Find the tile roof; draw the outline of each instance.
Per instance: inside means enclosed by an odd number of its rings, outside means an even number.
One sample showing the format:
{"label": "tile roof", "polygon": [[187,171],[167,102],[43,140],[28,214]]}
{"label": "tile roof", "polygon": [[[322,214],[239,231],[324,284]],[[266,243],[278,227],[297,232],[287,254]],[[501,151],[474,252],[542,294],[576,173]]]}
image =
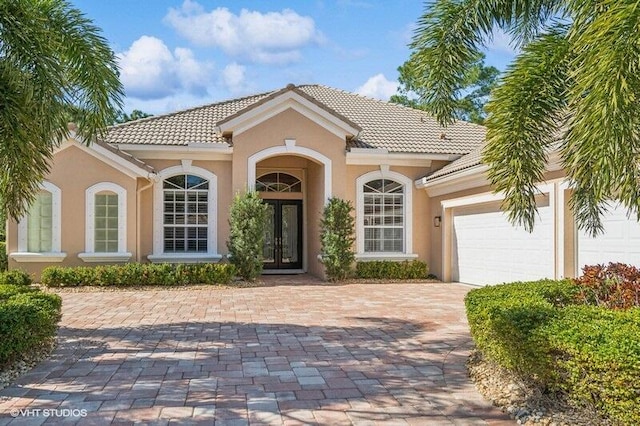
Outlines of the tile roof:
{"label": "tile roof", "polygon": [[223,143],[228,141],[216,133],[217,124],[231,116],[237,114],[268,97],[286,90],[294,90],[307,95],[328,110],[356,125],[363,130],[349,143],[349,147],[366,148],[385,148],[390,152],[456,154],[467,154],[483,143],[486,131],[483,126],[459,121],[445,129],[438,125],[435,119],[423,111],[373,99],[321,85],[309,85],[291,86],[280,90],[212,104],[164,115],[151,117],[114,126],[110,129],[106,142],[114,144],[184,145],[191,143]]}
{"label": "tile roof", "polygon": [[[482,157],[482,152],[486,145],[484,143],[469,153],[437,170],[429,175],[425,176],[424,181],[429,182],[445,176],[454,174],[473,167],[483,164]],[[560,138],[563,133],[559,133],[554,137],[555,141],[545,149],[547,157],[553,153],[558,151],[561,146],[561,142]]]}
{"label": "tile roof", "polygon": [[426,182],[432,181],[438,178],[453,174],[470,168],[482,164],[482,152],[485,145],[483,144],[469,153],[437,170],[424,178]]}

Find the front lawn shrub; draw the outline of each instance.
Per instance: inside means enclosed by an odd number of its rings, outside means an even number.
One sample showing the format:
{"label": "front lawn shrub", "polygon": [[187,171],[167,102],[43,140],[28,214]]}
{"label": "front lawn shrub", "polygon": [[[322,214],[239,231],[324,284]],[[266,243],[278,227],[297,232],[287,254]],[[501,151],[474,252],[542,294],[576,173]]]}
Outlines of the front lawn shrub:
{"label": "front lawn shrub", "polygon": [[227,244],[230,262],[235,265],[238,275],[247,281],[252,282],[262,273],[264,260],[263,255],[267,219],[268,207],[260,198],[257,192],[249,191],[235,196],[231,206],[229,222],[230,228],[230,235]]}
{"label": "front lawn shrub", "polygon": [[322,262],[325,268],[325,272],[328,280],[333,282],[346,279],[350,274],[353,263],[355,259],[355,253],[353,247],[355,240],[355,221],[352,215],[354,209],[350,201],[332,197],[328,201],[324,208],[321,223],[321,252]]}
{"label": "front lawn shrub", "polygon": [[417,260],[399,262],[391,261],[361,261],[356,263],[356,277],[366,279],[396,279],[400,280],[413,279],[423,279],[427,277],[428,273],[427,263]]}
{"label": "front lawn shrub", "polygon": [[585,303],[612,309],[628,309],[632,307],[640,307],[640,270],[636,267],[620,263],[610,263],[606,266],[602,265],[585,266],[583,269],[583,275],[574,281],[580,288],[580,297]]}
{"label": "front lawn shrub", "polygon": [[102,286],[166,286],[200,284],[229,284],[235,276],[236,271],[234,266],[229,264],[214,264],[210,263],[194,264],[150,264],[130,263],[121,265],[110,265],[93,267],[61,267],[55,266],[45,268],[41,275],[41,284],[50,287]]}
{"label": "front lawn shrub", "polygon": [[17,285],[22,285],[27,286],[32,284],[32,280],[29,274],[21,270],[14,270],[8,271],[0,272],[0,284]]}
{"label": "front lawn shrub", "polygon": [[54,336],[60,316],[61,306],[61,298],[56,295],[43,293],[25,286],[19,286],[1,285],[0,290],[0,367],[8,364],[19,358],[24,354],[38,347]]}
{"label": "front lawn shrub", "polygon": [[640,424],[640,309],[613,310],[598,306],[583,305],[578,296],[583,290],[571,280],[543,281],[507,284],[472,290],[465,299],[468,320],[475,343],[483,355],[544,390],[565,392],[568,397],[577,404],[590,404],[615,424]]}

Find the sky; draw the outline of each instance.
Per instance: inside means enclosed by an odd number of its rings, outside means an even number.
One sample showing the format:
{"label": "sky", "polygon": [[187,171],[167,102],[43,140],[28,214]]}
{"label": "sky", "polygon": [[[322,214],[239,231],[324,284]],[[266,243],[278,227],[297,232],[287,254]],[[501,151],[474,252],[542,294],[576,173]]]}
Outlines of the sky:
{"label": "sky", "polygon": [[[419,0],[346,0],[250,1],[165,0],[143,1],[121,0],[70,0],[79,9],[99,27],[118,58],[121,79],[126,94],[124,111],[130,113],[134,108],[154,115],[282,88],[289,84],[322,84],[386,101],[397,89],[398,68],[410,55],[409,45],[418,19],[424,12],[424,2]],[[503,70],[515,54],[504,33],[496,33],[487,47],[486,63]]]}

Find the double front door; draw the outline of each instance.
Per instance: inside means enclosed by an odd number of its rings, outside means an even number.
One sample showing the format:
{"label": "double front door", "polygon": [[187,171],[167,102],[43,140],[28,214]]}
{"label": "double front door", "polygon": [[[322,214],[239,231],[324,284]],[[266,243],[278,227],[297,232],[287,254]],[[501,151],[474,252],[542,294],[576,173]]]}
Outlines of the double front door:
{"label": "double front door", "polygon": [[268,206],[268,216],[264,247],[263,252],[265,269],[302,269],[302,200],[263,200]]}

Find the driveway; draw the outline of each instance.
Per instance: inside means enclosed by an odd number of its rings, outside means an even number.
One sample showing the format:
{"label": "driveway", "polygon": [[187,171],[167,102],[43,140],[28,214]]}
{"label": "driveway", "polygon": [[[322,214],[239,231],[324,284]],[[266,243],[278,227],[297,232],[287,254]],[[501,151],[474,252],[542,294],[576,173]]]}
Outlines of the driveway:
{"label": "driveway", "polygon": [[60,343],[55,353],[12,386],[0,391],[0,425],[61,422],[85,424],[134,423],[195,423],[223,425],[266,424],[348,424],[475,425],[516,423],[481,398],[467,378],[465,366],[470,340],[462,301],[469,287],[453,284],[358,284],[331,286],[308,282],[304,285],[281,285],[253,288],[63,293],[63,316],[59,333]]}

